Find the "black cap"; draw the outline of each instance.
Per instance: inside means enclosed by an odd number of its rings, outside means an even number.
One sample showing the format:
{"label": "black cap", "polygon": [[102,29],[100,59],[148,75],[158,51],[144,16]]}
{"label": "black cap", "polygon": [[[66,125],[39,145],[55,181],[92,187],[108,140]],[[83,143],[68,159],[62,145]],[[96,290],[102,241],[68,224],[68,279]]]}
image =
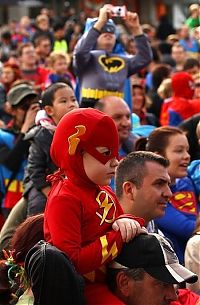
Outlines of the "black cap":
{"label": "black cap", "polygon": [[110,21],[107,21],[107,22],[103,27],[101,31],[101,33],[108,33],[115,34],[116,32],[116,27],[114,23]]}
{"label": "black cap", "polygon": [[175,253],[171,245],[168,240],[161,236],[155,233],[151,233],[147,234],[141,234],[136,237],[130,242],[124,245],[122,251],[118,257],[111,263],[110,267],[115,269],[126,268],[142,268],[149,274],[153,277],[163,282],[167,283],[178,284],[184,282],[193,283],[198,280],[198,276],[180,264],[178,258]]}

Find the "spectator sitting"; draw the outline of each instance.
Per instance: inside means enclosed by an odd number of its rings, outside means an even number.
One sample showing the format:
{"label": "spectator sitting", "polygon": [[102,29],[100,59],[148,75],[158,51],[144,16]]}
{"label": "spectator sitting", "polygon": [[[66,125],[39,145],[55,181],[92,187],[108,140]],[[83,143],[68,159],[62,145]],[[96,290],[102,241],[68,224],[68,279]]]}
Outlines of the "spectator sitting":
{"label": "spectator sitting", "polygon": [[27,210],[27,215],[33,215],[44,212],[47,197],[50,190],[50,183],[46,180],[46,176],[54,173],[57,169],[56,165],[52,161],[50,155],[50,148],[54,133],[57,125],[63,116],[74,109],[78,108],[78,104],[73,91],[67,84],[58,82],[48,87],[43,93],[41,99],[41,106],[43,110],[39,111],[36,116],[36,122],[37,126],[32,129],[26,134],[25,139],[30,141],[31,143],[29,151],[28,161],[24,178],[24,196],[27,200],[28,205]]}
{"label": "spectator sitting", "polygon": [[6,96],[8,92],[11,88],[14,82],[21,79],[21,73],[18,65],[16,64],[12,64],[8,62],[3,65],[1,76],[0,91],[0,119],[2,119],[6,125],[11,118],[11,116],[6,110],[7,106],[6,101]]}
{"label": "spectator sitting", "polygon": [[189,14],[190,14],[186,21],[186,25],[191,29],[195,28],[199,26],[200,26],[200,7],[198,3],[194,3],[189,6]]}
{"label": "spectator sitting", "polygon": [[149,113],[147,110],[148,106],[152,105],[151,104],[151,100],[150,99],[145,93],[143,86],[139,83],[137,82],[133,79],[132,81],[131,79],[132,91],[132,111],[139,116],[140,120],[140,125],[148,125],[159,126],[158,121],[156,117],[153,113]]}
{"label": "spectator sitting", "polygon": [[50,146],[55,129],[58,122],[64,114],[78,107],[73,90],[67,84],[61,83],[56,83],[47,88],[43,93],[41,102],[43,109],[38,112],[35,119],[37,125],[30,130],[25,137],[26,141],[30,141],[31,145],[29,151],[28,163],[24,178],[24,195],[17,203],[9,215],[0,233],[0,257],[2,249],[10,249],[10,240],[18,224],[19,224],[29,215],[36,214],[40,212],[44,212],[46,202],[46,198],[49,191],[50,185],[46,180],[47,174],[53,173],[57,168],[52,161],[50,157]]}
{"label": "spectator sitting", "polygon": [[171,82],[172,84],[171,78],[165,78],[160,85],[157,90],[157,92],[161,99],[163,99],[163,102],[161,107],[160,118],[160,125],[163,126],[167,125],[168,123],[169,118],[168,117],[168,112],[167,112],[171,102],[172,102],[173,98],[172,97],[172,87]]}
{"label": "spectator sitting", "polygon": [[65,24],[60,22],[56,22],[53,26],[54,43],[53,44],[53,51],[57,51],[65,53],[69,52],[68,51],[68,47],[67,42],[65,38]]}
{"label": "spectator sitting", "polygon": [[12,40],[12,36],[10,31],[9,30],[6,30],[2,31],[0,39],[0,61],[5,62],[8,60],[11,52],[12,51],[16,49],[16,45]]}
{"label": "spectator sitting", "polygon": [[200,99],[193,99],[195,86],[194,81],[192,77],[189,73],[185,72],[178,72],[173,75],[171,79],[172,81],[171,86],[172,84],[172,99],[169,104],[166,110],[166,117],[168,118],[166,122],[167,125],[177,126],[179,124],[184,120],[185,120],[193,115],[198,114],[200,111]]}
{"label": "spectator sitting", "polygon": [[193,182],[187,175],[187,171],[190,160],[190,157],[188,152],[189,146],[186,135],[178,128],[170,126],[163,126],[153,130],[148,138],[140,138],[136,143],[136,150],[145,150],[155,152],[167,158],[170,162],[168,169],[169,174],[171,179],[171,183],[170,187],[173,194],[166,207],[165,214],[161,217],[156,219],[155,221],[159,228],[173,243],[175,251],[181,263],[184,263],[184,253],[186,244],[194,229],[199,209],[196,196],[195,189]]}
{"label": "spectator sitting", "polygon": [[43,35],[47,35],[51,42],[52,47],[53,45],[53,40],[54,42],[53,34],[51,30],[49,30],[49,17],[47,15],[41,14],[36,17],[36,30],[31,37],[31,42],[35,43],[35,39],[42,34]]}
{"label": "spectator sitting", "polygon": [[[110,288],[126,305],[154,305],[171,304],[171,302],[177,300],[177,293],[175,285],[187,282],[192,283],[197,282],[198,276],[181,265],[170,243],[163,237],[155,233],[150,233],[147,235],[140,235],[130,242],[124,245],[121,253],[114,260],[110,265],[107,272],[108,274],[107,281]],[[199,300],[199,296],[195,295],[193,300]]]}
{"label": "spectator sitting", "polygon": [[2,206],[6,217],[12,208],[21,197],[23,190],[22,181],[27,160],[29,145],[28,141],[24,140],[25,133],[35,124],[35,115],[39,109],[38,96],[31,86],[26,84],[20,84],[11,88],[7,96],[7,100],[10,106],[13,118],[4,130],[0,129],[1,160],[0,169],[1,167],[0,188],[2,202]]}
{"label": "spectator sitting", "polygon": [[71,87],[75,88],[75,79],[73,75],[69,70],[71,59],[69,55],[60,51],[53,51],[55,52],[51,52],[51,53],[48,60],[49,62],[50,73],[49,73],[46,84],[46,87],[51,84],[58,82],[64,82],[70,85]]}
{"label": "spectator sitting", "polygon": [[199,54],[200,50],[200,47],[197,40],[192,37],[190,33],[189,27],[185,24],[183,25],[182,25],[180,30],[179,33],[180,38],[179,41],[180,45],[182,45],[184,49],[187,53],[189,57],[192,57],[198,59]]}
{"label": "spectator sitting", "polygon": [[41,34],[35,40],[34,45],[36,53],[37,61],[37,65],[39,65],[41,67],[47,67],[47,58],[49,55],[51,51],[51,42],[48,36]]}
{"label": "spectator sitting", "polygon": [[126,102],[121,98],[114,96],[108,96],[101,99],[95,104],[95,108],[105,113],[111,117],[114,121],[116,125],[118,131],[119,141],[119,155],[121,158],[130,152],[134,150],[134,144],[137,137],[131,135],[130,130],[131,132],[131,113],[129,108]]}
{"label": "spectator sitting", "polygon": [[164,41],[165,41],[169,34],[175,34],[175,30],[172,25],[172,24],[169,20],[167,14],[164,14],[160,16],[159,23],[157,27],[156,36],[159,40]]}
{"label": "spectator sitting", "polygon": [[152,72],[152,83],[153,87],[152,87],[151,91],[148,92],[148,94],[152,102],[151,103],[147,109],[147,111],[154,114],[159,121],[161,109],[163,101],[159,95],[158,96],[157,90],[164,79],[169,78],[171,73],[171,69],[168,65],[164,64],[159,64],[155,66]]}
{"label": "spectator sitting", "polygon": [[161,156],[151,152],[139,151],[130,153],[122,160],[120,162],[117,168],[115,177],[116,191],[117,197],[126,213],[135,215],[144,219],[147,228],[149,232],[159,232],[154,222],[155,219],[164,215],[166,206],[168,201],[172,195],[171,191],[169,187],[170,179],[167,169],[169,164],[168,160]]}
{"label": "spectator sitting", "polygon": [[194,58],[187,58],[184,64],[183,69],[184,71],[188,73],[192,76],[199,74],[199,79],[200,77],[200,63],[198,59]]}
{"label": "spectator sitting", "polygon": [[37,58],[35,49],[32,43],[28,42],[20,45],[18,51],[19,51],[19,55],[20,65],[22,77],[23,79],[28,81],[31,83],[35,90],[37,90],[39,93],[44,89],[47,78],[49,71],[46,69],[37,65]]}
{"label": "spectator sitting", "polygon": [[171,54],[172,59],[175,61],[175,67],[173,69],[174,72],[178,72],[183,70],[184,64],[187,58],[187,54],[183,46],[177,41],[172,45]]}

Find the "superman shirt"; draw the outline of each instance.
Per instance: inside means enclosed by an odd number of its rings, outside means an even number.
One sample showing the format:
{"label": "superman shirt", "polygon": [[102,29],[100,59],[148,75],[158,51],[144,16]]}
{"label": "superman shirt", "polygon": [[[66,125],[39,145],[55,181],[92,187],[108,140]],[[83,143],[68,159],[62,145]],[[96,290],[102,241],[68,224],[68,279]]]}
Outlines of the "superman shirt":
{"label": "superman shirt", "polygon": [[168,204],[164,216],[155,220],[156,223],[163,233],[168,238],[172,241],[175,251],[181,263],[184,263],[184,255],[186,244],[188,240],[191,236],[195,227],[197,217],[199,210],[198,206],[194,187],[191,179],[187,177],[183,177],[185,178],[177,179],[176,183],[171,188],[173,195]]}

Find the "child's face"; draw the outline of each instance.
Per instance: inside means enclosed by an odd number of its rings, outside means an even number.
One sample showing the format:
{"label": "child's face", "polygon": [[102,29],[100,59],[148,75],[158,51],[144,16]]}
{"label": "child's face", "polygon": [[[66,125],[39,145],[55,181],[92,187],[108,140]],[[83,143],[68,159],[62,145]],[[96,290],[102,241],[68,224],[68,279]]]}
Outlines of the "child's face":
{"label": "child's face", "polygon": [[61,118],[67,113],[74,109],[78,108],[78,103],[75,97],[73,90],[71,88],[63,87],[65,88],[61,88],[56,91],[54,97],[53,106],[46,106],[45,111],[46,109],[47,114],[53,119],[56,125],[57,125]]}
{"label": "child's face", "polygon": [[172,182],[177,178],[181,178],[187,176],[187,168],[189,164],[190,160],[190,156],[188,152],[189,150],[189,146],[188,141],[186,136],[181,134],[175,134],[177,135],[170,136],[168,145],[166,151],[166,158],[169,160],[170,164],[168,168],[168,171],[171,178]]}
{"label": "child's face", "polygon": [[[94,183],[98,185],[109,185],[111,181],[115,174],[115,170],[118,164],[118,160],[115,157],[110,159],[105,165],[99,161],[87,152],[83,152],[83,164],[85,172],[88,178]],[[110,152],[108,148],[104,147],[97,147],[96,149],[103,155],[108,155]]]}
{"label": "child's face", "polygon": [[12,68],[8,67],[4,67],[6,68],[3,68],[2,75],[2,82],[5,84],[9,84],[14,80],[14,76],[15,76],[13,71]]}
{"label": "child's face", "polygon": [[68,68],[68,64],[66,59],[64,58],[57,58],[54,63],[53,65],[53,69],[55,73],[60,74],[65,74],[67,72]]}

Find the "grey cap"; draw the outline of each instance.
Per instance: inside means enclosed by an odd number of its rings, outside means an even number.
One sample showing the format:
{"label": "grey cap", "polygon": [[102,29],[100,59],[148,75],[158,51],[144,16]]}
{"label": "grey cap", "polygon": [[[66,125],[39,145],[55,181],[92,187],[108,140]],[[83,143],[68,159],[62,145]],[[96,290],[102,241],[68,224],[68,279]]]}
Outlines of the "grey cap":
{"label": "grey cap", "polygon": [[7,101],[13,106],[17,106],[23,99],[24,98],[30,95],[34,96],[38,96],[37,92],[31,86],[27,84],[19,84],[10,89],[7,95]]}

